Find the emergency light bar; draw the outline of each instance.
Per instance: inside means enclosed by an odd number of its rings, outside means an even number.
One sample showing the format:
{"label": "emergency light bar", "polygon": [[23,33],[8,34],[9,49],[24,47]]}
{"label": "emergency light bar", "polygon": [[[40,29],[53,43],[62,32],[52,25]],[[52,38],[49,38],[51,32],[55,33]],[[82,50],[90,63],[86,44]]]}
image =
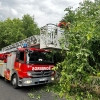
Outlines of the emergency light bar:
{"label": "emergency light bar", "polygon": [[23,48],[26,48],[27,47],[27,43],[24,43],[23,46]]}

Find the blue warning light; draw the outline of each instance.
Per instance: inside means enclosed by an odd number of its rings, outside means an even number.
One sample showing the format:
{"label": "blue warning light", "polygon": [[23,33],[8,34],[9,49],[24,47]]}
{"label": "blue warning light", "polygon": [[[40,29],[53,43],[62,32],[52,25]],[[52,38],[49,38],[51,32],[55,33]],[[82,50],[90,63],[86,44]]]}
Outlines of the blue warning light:
{"label": "blue warning light", "polygon": [[27,46],[27,44],[25,42],[23,45],[23,48],[26,48]]}

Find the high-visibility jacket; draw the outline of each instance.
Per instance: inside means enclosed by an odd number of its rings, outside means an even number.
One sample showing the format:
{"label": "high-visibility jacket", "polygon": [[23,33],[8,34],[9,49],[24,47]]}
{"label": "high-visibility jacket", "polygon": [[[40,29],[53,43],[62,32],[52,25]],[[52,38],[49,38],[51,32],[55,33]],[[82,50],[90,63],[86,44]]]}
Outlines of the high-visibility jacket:
{"label": "high-visibility jacket", "polygon": [[58,25],[58,27],[63,28],[69,29],[70,22],[66,23],[67,22],[60,22]]}
{"label": "high-visibility jacket", "polygon": [[63,27],[67,26],[67,23],[65,22],[60,22],[58,25],[58,27]]}

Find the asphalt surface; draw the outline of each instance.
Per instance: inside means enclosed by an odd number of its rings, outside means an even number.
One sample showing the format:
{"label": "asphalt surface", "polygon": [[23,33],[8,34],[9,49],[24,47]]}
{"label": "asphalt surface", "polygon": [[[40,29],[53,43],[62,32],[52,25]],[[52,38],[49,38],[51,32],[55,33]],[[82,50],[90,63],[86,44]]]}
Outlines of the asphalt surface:
{"label": "asphalt surface", "polygon": [[54,93],[44,91],[43,88],[44,90],[45,85],[34,86],[26,87],[22,87],[18,89],[14,89],[10,83],[9,82],[5,82],[5,80],[4,79],[0,77],[0,100],[61,100],[61,99],[56,97],[54,94]]}

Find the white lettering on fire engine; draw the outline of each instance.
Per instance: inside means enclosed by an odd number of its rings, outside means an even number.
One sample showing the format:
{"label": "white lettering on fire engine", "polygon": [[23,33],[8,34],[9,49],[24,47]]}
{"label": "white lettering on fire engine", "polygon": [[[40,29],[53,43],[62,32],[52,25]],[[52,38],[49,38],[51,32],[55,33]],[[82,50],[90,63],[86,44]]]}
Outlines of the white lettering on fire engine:
{"label": "white lettering on fire engine", "polygon": [[32,67],[32,70],[50,70],[52,68],[50,67]]}

